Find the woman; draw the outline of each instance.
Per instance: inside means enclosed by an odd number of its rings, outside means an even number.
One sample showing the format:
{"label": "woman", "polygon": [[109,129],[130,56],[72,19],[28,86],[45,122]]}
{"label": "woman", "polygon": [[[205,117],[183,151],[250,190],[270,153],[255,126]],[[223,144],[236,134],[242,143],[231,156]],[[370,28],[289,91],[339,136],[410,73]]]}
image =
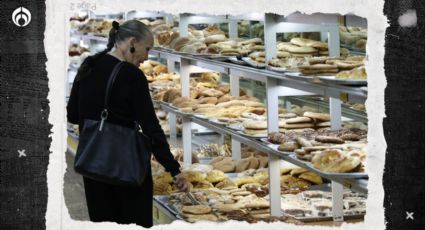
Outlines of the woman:
{"label": "woman", "polygon": [[[185,179],[180,173],[179,164],[172,156],[165,136],[156,116],[149,92],[147,80],[142,71],[138,68],[139,64],[147,59],[149,50],[153,47],[153,34],[147,26],[136,20],[131,20],[120,25],[114,21],[110,30],[108,44],[105,50],[87,58],[80,67],[73,85],[67,108],[67,116],[70,123],[78,124],[81,133],[84,119],[100,120],[100,114],[103,108],[105,89],[109,77],[115,65],[120,62],[124,63],[113,86],[110,102],[110,112],[108,118],[109,122],[129,127],[133,127],[132,121],[137,121],[141,124],[143,132],[151,138],[153,153],[156,158],[174,178],[178,188],[182,191],[187,191],[188,187]],[[143,184],[139,187],[123,187],[104,183],[83,177],[86,197],[90,220],[97,222],[104,221],[111,221],[119,223],[135,223],[144,227],[149,227],[153,226],[152,219],[153,183],[149,165],[149,171]]]}

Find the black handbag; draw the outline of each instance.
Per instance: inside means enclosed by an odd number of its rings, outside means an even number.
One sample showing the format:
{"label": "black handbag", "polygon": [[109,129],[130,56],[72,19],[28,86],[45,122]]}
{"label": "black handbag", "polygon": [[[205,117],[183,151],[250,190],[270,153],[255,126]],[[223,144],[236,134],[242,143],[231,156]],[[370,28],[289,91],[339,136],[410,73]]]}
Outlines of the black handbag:
{"label": "black handbag", "polygon": [[124,62],[121,62],[115,65],[107,84],[104,106],[104,110],[101,113],[101,121],[85,119],[83,128],[80,136],[74,163],[74,167],[75,171],[88,178],[110,184],[119,185],[140,186],[144,180],[150,164],[151,153],[150,148],[150,139],[142,132],[141,127],[138,123],[134,121],[134,128],[131,128],[107,122],[109,107],[109,100],[114,82]]}

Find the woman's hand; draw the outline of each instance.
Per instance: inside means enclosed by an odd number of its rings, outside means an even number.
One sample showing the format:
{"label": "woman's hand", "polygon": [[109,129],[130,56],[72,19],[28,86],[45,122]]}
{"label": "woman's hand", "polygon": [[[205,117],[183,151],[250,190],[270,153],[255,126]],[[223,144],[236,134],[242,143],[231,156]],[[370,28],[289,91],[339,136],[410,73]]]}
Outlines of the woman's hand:
{"label": "woman's hand", "polygon": [[185,177],[180,173],[181,174],[176,175],[174,178],[174,182],[177,186],[178,189],[182,192],[189,192],[189,185]]}

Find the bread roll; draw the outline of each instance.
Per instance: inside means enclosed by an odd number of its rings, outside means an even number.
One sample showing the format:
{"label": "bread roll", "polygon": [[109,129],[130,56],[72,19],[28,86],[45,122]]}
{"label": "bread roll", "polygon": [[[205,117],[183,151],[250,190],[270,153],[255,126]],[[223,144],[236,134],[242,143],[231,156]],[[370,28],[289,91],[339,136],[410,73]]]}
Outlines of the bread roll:
{"label": "bread roll", "polygon": [[307,117],[295,117],[297,118],[292,118],[285,120],[286,124],[290,124],[305,123],[309,123],[313,121],[311,118]]}
{"label": "bread roll", "polygon": [[247,129],[262,130],[267,129],[267,121],[251,120],[247,120],[243,122],[243,126]]}
{"label": "bread roll", "polygon": [[215,183],[220,182],[226,179],[227,177],[222,171],[218,170],[213,170],[207,173],[207,175],[206,180],[212,183]]}
{"label": "bread roll", "polygon": [[208,89],[203,91],[202,90],[201,95],[208,97],[220,97],[224,95],[224,93],[218,90],[214,89]]}
{"label": "bread roll", "polygon": [[177,51],[181,51],[179,50],[191,40],[187,37],[179,37],[170,42],[170,48],[171,48]]}
{"label": "bread roll", "polygon": [[318,175],[312,172],[306,172],[302,173],[302,174],[298,176],[298,178],[306,180],[315,184],[318,185],[322,184],[323,182],[322,178]]}
{"label": "bread roll", "polygon": [[308,112],[304,112],[304,114],[302,114],[306,117],[310,117],[310,118],[322,121],[330,121],[330,115],[325,113],[320,113]]}
{"label": "bread roll", "polygon": [[236,162],[235,172],[240,172],[244,171],[248,169],[250,164],[250,160],[248,159],[241,159]]}
{"label": "bread roll", "polygon": [[222,42],[226,40],[226,36],[222,34],[213,34],[215,35],[211,35],[205,38],[205,43],[208,44],[220,42]]}
{"label": "bread roll", "polygon": [[211,104],[215,105],[216,104],[218,100],[217,97],[206,97],[199,99],[199,102],[197,103],[202,104]]}
{"label": "bread roll", "polygon": [[314,128],[314,124],[312,123],[306,123],[290,124],[286,124],[286,122],[283,126],[283,128],[288,129],[297,129],[310,128]]}
{"label": "bread roll", "polygon": [[254,157],[251,157],[249,158],[248,159],[250,163],[249,166],[250,169],[258,169],[260,163],[258,159]]}

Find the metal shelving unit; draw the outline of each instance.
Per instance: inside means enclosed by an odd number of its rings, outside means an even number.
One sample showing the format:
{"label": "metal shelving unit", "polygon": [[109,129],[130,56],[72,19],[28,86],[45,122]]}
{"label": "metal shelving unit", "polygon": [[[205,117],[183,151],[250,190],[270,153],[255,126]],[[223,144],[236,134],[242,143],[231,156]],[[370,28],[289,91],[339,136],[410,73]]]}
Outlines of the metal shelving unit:
{"label": "metal shelving unit", "polygon": [[[253,67],[243,66],[227,62],[198,57],[188,54],[175,53],[159,48],[154,48],[150,54],[157,57],[166,59],[169,71],[174,71],[177,62],[180,68],[182,96],[189,96],[189,79],[192,72],[215,71],[229,75],[231,94],[238,97],[240,80],[242,78],[263,82],[266,87],[268,132],[278,131],[278,98],[287,96],[320,95],[329,97],[329,112],[331,116],[331,129],[341,129],[342,102],[339,98],[341,93],[348,94],[348,99],[353,102],[364,103],[367,97],[367,92],[359,87],[347,86],[318,82],[303,78],[297,78],[284,73],[280,73],[265,69],[258,69]],[[333,206],[334,221],[343,221],[342,208],[343,203],[342,196],[344,186],[361,193],[367,193],[367,178],[358,178],[348,175],[331,175],[320,171],[290,155],[283,154],[279,151],[275,150],[258,140],[244,136],[228,128],[191,115],[182,113],[174,108],[164,103],[155,103],[160,107],[169,112],[170,132],[170,137],[176,137],[176,116],[181,116],[183,121],[183,128],[182,132],[185,164],[191,164],[192,148],[191,150],[192,137],[191,122],[196,123],[221,134],[229,134],[232,138],[232,153],[234,159],[240,159],[240,142],[269,154],[270,204],[271,216],[281,216],[280,197],[280,160],[284,160],[314,172],[323,177],[332,181]],[[330,55],[339,56],[339,42],[338,25],[328,24],[319,25],[292,23],[286,22],[284,17],[270,14],[264,14],[266,59],[270,60],[276,52],[276,34],[290,32],[321,32],[323,41],[326,37],[330,48]],[[229,37],[233,38],[237,36],[237,17],[219,16],[212,16],[181,14],[179,23],[181,36],[187,35],[188,25],[206,23],[229,23]],[[84,34],[75,34],[83,39],[106,42],[107,38]]]}

